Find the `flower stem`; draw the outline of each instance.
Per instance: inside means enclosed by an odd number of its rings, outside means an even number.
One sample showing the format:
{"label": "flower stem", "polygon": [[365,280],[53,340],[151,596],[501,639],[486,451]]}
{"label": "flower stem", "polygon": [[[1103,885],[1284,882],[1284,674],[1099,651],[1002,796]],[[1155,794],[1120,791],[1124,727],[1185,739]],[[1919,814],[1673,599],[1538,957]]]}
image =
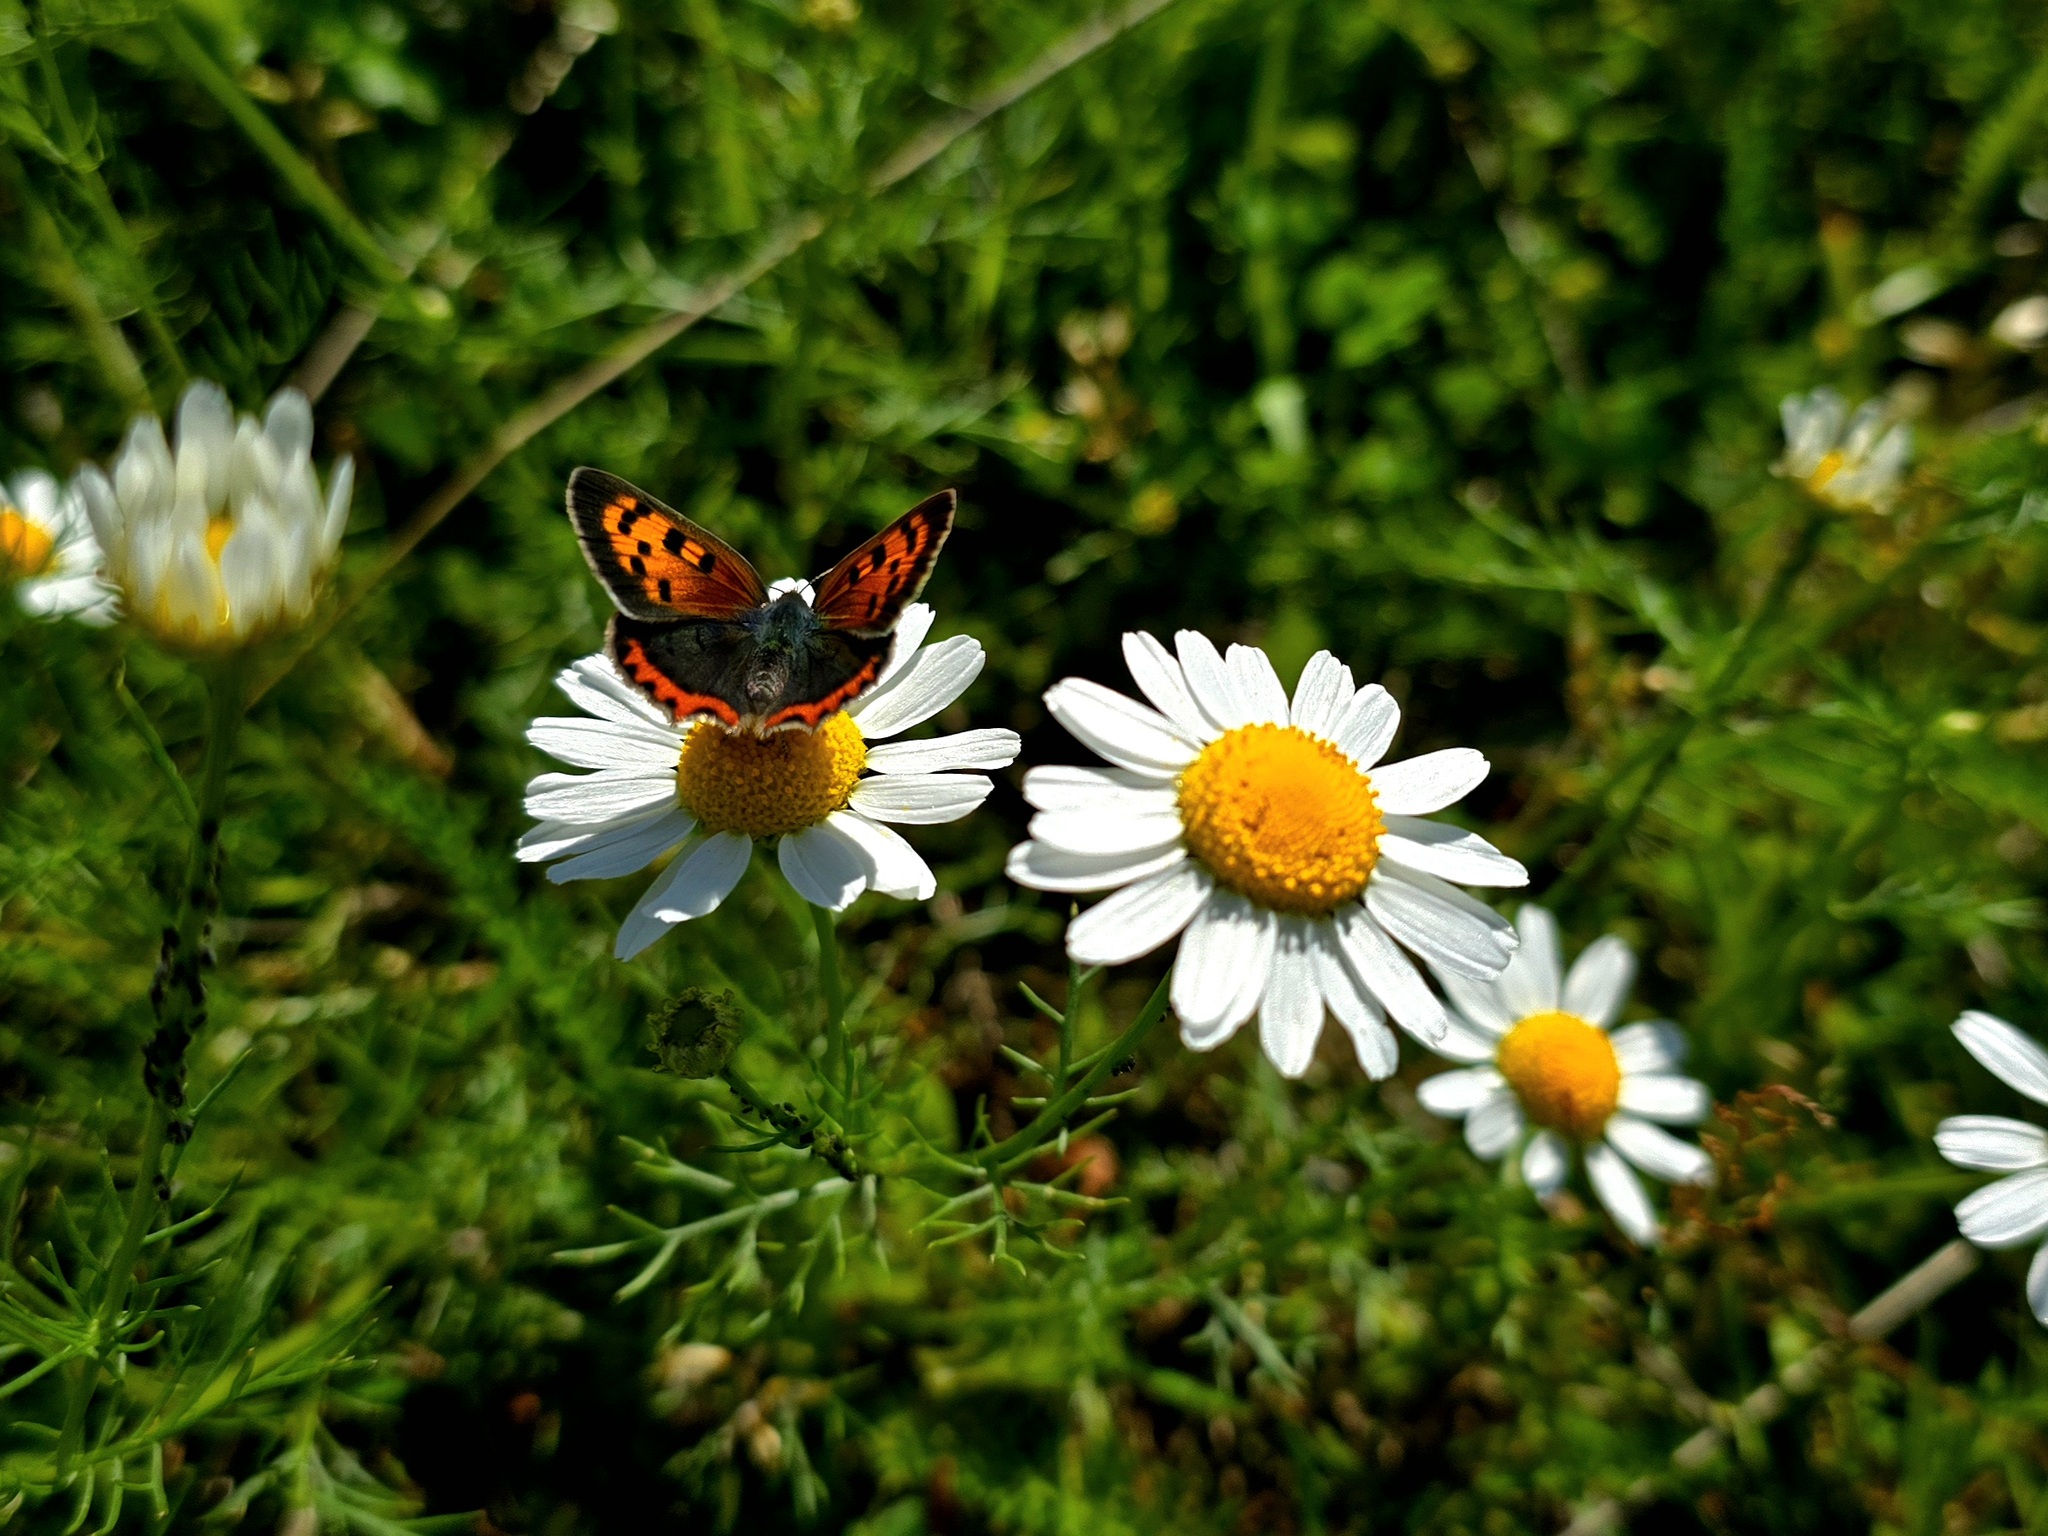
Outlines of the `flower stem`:
{"label": "flower stem", "polygon": [[1095,1088],[1121,1066],[1166,1014],[1171,976],[1164,977],[1132,1023],[1108,1046],[1096,1054],[1094,1064],[1084,1076],[1045,1107],[1028,1125],[986,1152],[984,1162],[1005,1171],[1024,1163],[1038,1146],[1066,1124],[1067,1118],[1092,1095]]}
{"label": "flower stem", "polygon": [[812,906],[812,912],[818,947],[819,980],[826,1007],[826,1075],[829,1088],[836,1065],[842,1119],[851,1112],[853,1075],[850,1043],[845,1026],[846,999],[839,963],[834,914],[822,907]]}

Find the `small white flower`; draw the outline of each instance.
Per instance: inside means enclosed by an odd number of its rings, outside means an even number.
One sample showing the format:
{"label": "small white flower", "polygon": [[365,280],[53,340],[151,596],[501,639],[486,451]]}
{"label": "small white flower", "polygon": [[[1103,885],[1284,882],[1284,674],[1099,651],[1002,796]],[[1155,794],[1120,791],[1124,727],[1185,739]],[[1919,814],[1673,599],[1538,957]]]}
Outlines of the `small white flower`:
{"label": "small white flower", "polygon": [[[1962,1168],[2009,1174],[1969,1195],[1956,1206],[1957,1223],[1964,1237],[1983,1248],[2002,1249],[2030,1244],[2048,1234],[2048,1134],[2026,1122],[1998,1116],[1972,1115],[1945,1118],[1935,1129],[1936,1148],[1948,1162]],[[2048,1053],[2009,1023],[1981,1011],[1967,1011],[1951,1026],[1956,1037],[1979,1062],[2012,1088],[2038,1104],[2048,1105]],[[2034,1255],[2026,1281],[2027,1300],[2038,1320],[2048,1325],[2048,1242]]]}
{"label": "small white flower", "polygon": [[41,471],[24,471],[0,489],[0,581],[11,581],[23,611],[42,617],[73,617],[95,626],[109,622],[117,611],[117,593],[98,576],[101,554],[77,486],[62,489],[54,478]]}
{"label": "small white flower", "polygon": [[91,465],[77,479],[105,558],[107,573],[126,593],[128,614],[170,643],[206,648],[238,645],[305,620],[339,545],[352,490],[352,461],[340,459],[324,498],[311,464],[313,421],[307,397],[291,388],[273,395],[262,423],[246,414],[237,421],[224,390],[202,381],[188,387],[178,409],[175,451],[155,416],[137,417],[109,476]]}
{"label": "small white flower", "polygon": [[1693,1125],[1705,1118],[1711,1102],[1704,1084],[1676,1073],[1686,1054],[1685,1039],[1669,1021],[1640,1022],[1608,1033],[1624,1004],[1635,973],[1635,958],[1620,938],[1596,939],[1563,977],[1557,926],[1547,909],[1526,904],[1518,915],[1522,946],[1497,980],[1477,983],[1441,968],[1438,973],[1459,1015],[1438,1052],[1465,1067],[1423,1081],[1417,1096],[1431,1113],[1464,1120],[1467,1143],[1475,1154],[1490,1161],[1514,1150],[1532,1121],[1537,1128],[1521,1151],[1524,1182],[1540,1197],[1556,1193],[1568,1175],[1572,1146],[1583,1146],[1588,1176],[1601,1203],[1629,1237],[1647,1246],[1658,1238],[1658,1222],[1634,1168],[1669,1183],[1703,1185],[1711,1180],[1712,1162],[1699,1147],[1668,1134],[1657,1124]]}
{"label": "small white flower", "polygon": [[1888,510],[1897,495],[1913,447],[1910,427],[1891,420],[1883,401],[1867,401],[1851,415],[1840,393],[1822,386],[1804,395],[1788,395],[1780,404],[1786,448],[1773,472],[1798,481],[1813,497],[1838,510],[1882,512]]}
{"label": "small white flower", "polygon": [[1123,654],[1150,707],[1088,680],[1063,679],[1044,695],[1051,714],[1112,767],[1036,767],[1025,777],[1025,796],[1039,813],[1008,862],[1010,877],[1029,887],[1057,892],[1115,892],[1070,925],[1067,952],[1084,966],[1126,963],[1180,936],[1170,995],[1188,1047],[1213,1050],[1256,1013],[1264,1051],[1283,1075],[1300,1076],[1311,1062],[1328,1007],[1350,1034],[1362,1068],[1375,1079],[1392,1073],[1398,1052],[1385,1015],[1426,1040],[1440,1039],[1448,1026],[1442,1007],[1404,949],[1474,978],[1498,974],[1517,942],[1507,922],[1449,882],[1498,887],[1526,884],[1526,870],[1474,834],[1424,818],[1467,795],[1489,772],[1482,754],[1459,747],[1380,768],[1399,723],[1399,708],[1382,686],[1356,687],[1350,670],[1325,651],[1308,661],[1291,702],[1264,652],[1235,644],[1225,657],[1200,633],[1180,631],[1173,653],[1148,634],[1126,634]]}
{"label": "small white flower", "polygon": [[[715,911],[744,875],[755,840],[777,838],[780,869],[801,897],[819,907],[841,911],[868,888],[905,899],[929,899],[937,887],[930,867],[888,823],[925,824],[959,820],[981,805],[994,786],[985,773],[1014,761],[1020,741],[1011,730],[983,729],[916,741],[886,741],[928,720],[960,697],[985,665],[984,651],[973,637],[956,636],[925,648],[934,612],[921,602],[904,610],[891,659],[875,685],[814,732],[786,730],[759,737],[700,720],[678,725],[625,681],[605,655],[585,657],[560,673],[556,684],[588,717],[537,718],[526,733],[529,742],[561,761],[594,773],[540,775],[527,786],[526,810],[540,821],[518,844],[521,862],[559,861],[548,873],[555,882],[626,875],[676,852],[621,926],[614,954],[630,959],[674,925]],[[778,582],[770,591],[803,590],[802,583]]]}

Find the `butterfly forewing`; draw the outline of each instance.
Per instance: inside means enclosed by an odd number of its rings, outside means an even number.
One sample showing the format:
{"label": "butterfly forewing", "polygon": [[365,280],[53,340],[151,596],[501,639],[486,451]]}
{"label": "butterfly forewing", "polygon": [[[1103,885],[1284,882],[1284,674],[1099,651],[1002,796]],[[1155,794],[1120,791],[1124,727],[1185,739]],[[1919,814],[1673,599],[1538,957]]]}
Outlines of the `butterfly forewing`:
{"label": "butterfly forewing", "polygon": [[617,476],[588,467],[575,469],[568,482],[567,509],[587,560],[624,615],[645,621],[699,618],[729,621],[764,604],[769,597],[756,571],[736,550],[671,508]]}
{"label": "butterfly forewing", "polygon": [[950,489],[926,499],[837,563],[815,583],[814,609],[828,629],[866,636],[884,636],[894,630],[903,610],[921,592],[951,528],[957,497]]}

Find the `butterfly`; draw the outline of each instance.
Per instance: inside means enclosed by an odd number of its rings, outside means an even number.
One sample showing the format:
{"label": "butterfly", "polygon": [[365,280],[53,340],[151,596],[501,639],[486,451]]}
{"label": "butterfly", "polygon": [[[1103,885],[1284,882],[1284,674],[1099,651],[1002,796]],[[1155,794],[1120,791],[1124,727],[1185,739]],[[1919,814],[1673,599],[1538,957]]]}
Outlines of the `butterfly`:
{"label": "butterfly", "polygon": [[677,720],[712,718],[729,728],[762,735],[786,729],[813,730],[876,683],[894,650],[896,624],[925,584],[952,526],[957,497],[950,489],[927,498],[815,579],[810,598],[798,587],[772,596],[748,560],[710,532],[617,476],[586,466],[571,473],[566,508],[589,565],[618,608],[607,630],[606,651],[624,677]]}

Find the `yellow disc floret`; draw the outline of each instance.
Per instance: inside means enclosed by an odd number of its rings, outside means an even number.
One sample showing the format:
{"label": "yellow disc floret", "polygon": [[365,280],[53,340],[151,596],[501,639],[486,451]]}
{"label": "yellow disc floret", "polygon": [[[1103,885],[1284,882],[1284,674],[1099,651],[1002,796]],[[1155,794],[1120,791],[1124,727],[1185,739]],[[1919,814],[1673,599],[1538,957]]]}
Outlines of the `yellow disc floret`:
{"label": "yellow disc floret", "polygon": [[1576,1015],[1553,1010],[1526,1016],[1507,1033],[1497,1051],[1496,1064],[1517,1095],[1529,1120],[1582,1141],[1597,1138],[1616,1108],[1621,1078],[1618,1060],[1607,1033]]}
{"label": "yellow disc floret", "polygon": [[1187,846],[1220,883],[1264,907],[1288,913],[1325,914],[1361,894],[1376,862],[1384,825],[1369,778],[1335,745],[1290,726],[1261,724],[1234,729],[1211,743],[1180,777],[1178,797]]}
{"label": "yellow disc floret", "polygon": [[42,573],[49,565],[54,548],[53,538],[44,528],[30,521],[17,509],[0,500],[0,575],[36,576]]}
{"label": "yellow disc floret", "polygon": [[865,742],[855,722],[844,714],[834,714],[816,732],[791,729],[759,736],[704,722],[694,727],[684,742],[676,772],[679,802],[708,830],[738,832],[754,838],[774,837],[814,825],[845,806],[866,764]]}

